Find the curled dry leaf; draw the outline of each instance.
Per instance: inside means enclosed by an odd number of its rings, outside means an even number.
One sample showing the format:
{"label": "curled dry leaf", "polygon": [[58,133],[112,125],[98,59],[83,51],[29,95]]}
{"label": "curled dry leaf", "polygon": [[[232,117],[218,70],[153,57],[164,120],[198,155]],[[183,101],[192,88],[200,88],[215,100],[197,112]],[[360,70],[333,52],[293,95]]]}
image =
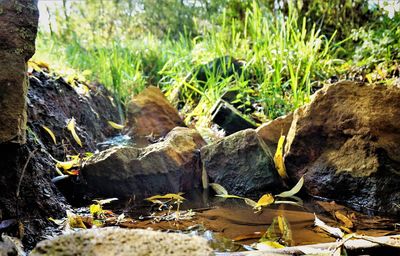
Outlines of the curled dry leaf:
{"label": "curled dry leaf", "polygon": [[52,139],[55,145],[56,144],[57,144],[56,138],[54,134],[51,129],[46,126],[42,125],[42,128],[49,134]]}
{"label": "curled dry leaf", "polygon": [[82,143],[79,137],[76,132],[75,128],[76,122],[74,118],[71,118],[68,123],[67,126],[67,128],[71,133],[74,139],[80,147],[82,147]]}
{"label": "curled dry leaf", "polygon": [[233,195],[228,194],[227,190],[222,186],[220,184],[214,183],[210,183],[209,185],[211,186],[216,193],[217,198],[218,197],[227,198],[232,198],[243,199],[243,198],[239,196]]}
{"label": "curled dry leaf", "polygon": [[107,198],[109,199],[96,200],[92,200],[98,204],[102,205],[107,204],[113,201],[120,200],[117,198]]}
{"label": "curled dry leaf", "polygon": [[253,208],[255,208],[257,204],[258,203],[253,200],[248,198],[244,198],[245,203]]}
{"label": "curled dry leaf", "polygon": [[283,145],[285,140],[285,136],[281,135],[279,139],[276,152],[274,158],[274,160],[275,166],[280,176],[284,179],[288,178],[286,171],[285,164],[284,166],[283,151]]}

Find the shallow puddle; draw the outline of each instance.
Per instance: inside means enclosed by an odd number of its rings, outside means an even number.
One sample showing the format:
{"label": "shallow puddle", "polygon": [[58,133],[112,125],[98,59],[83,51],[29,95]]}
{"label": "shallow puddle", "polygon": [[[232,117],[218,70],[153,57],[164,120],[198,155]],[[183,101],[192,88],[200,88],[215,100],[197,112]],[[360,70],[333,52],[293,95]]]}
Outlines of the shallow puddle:
{"label": "shallow puddle", "polygon": [[[201,194],[185,195],[186,200],[180,207],[180,212],[182,219],[165,221],[154,217],[168,214],[168,211],[158,211],[157,207],[141,205],[125,204],[123,211],[127,216],[131,217],[133,221],[119,224],[123,228],[148,228],[165,231],[190,233],[200,235],[208,239],[216,251],[233,251],[246,250],[245,246],[258,241],[263,235],[276,217],[281,216],[285,217],[289,224],[292,240],[287,242],[289,246],[333,242],[337,240],[313,225],[316,213],[321,220],[332,226],[339,227],[344,224],[335,218],[335,212],[339,211],[348,216],[352,216],[354,227],[351,232],[373,236],[381,236],[391,234],[400,234],[396,231],[395,220],[377,217],[373,217],[354,212],[345,207],[334,203],[311,200],[306,203],[304,207],[289,205],[272,205],[257,213],[240,199],[223,199]],[[189,209],[196,214],[189,218],[186,214]],[[175,206],[169,213],[177,212]]]}

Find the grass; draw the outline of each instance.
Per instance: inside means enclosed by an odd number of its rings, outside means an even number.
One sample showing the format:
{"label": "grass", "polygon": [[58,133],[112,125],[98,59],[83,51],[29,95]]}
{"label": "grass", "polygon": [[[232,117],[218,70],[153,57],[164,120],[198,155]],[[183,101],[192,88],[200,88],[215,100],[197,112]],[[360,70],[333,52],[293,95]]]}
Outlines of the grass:
{"label": "grass", "polygon": [[[300,20],[296,9],[289,6],[288,16],[278,13],[272,14],[259,7],[254,0],[251,8],[246,11],[244,23],[239,27],[237,22],[228,22],[225,12],[222,17],[222,25],[204,28],[198,27],[200,36],[192,38],[184,34],[160,39],[150,34],[142,35],[140,39],[113,41],[111,43],[95,45],[86,43],[85,38],[66,40],[59,35],[41,32],[38,37],[37,44],[38,48],[35,58],[47,61],[58,70],[64,70],[66,66],[85,74],[89,80],[98,80],[111,90],[116,97],[121,115],[130,96],[138,93],[149,85],[158,85],[175,105],[179,105],[187,123],[195,122],[199,126],[209,126],[210,109],[227,90],[235,90],[239,91],[236,101],[240,103],[240,110],[245,113],[256,112],[255,114],[271,119],[291,111],[308,102],[312,87],[320,81],[326,79],[337,72],[338,62],[334,57],[342,45],[334,42],[334,36],[327,38],[314,26],[307,27],[305,18]],[[243,62],[243,72],[227,76],[225,72],[216,72],[210,68],[205,70],[207,79],[205,83],[195,78],[199,66],[221,56],[230,56]],[[229,65],[222,65],[222,69],[229,68]],[[90,33],[91,37],[97,33]]]}

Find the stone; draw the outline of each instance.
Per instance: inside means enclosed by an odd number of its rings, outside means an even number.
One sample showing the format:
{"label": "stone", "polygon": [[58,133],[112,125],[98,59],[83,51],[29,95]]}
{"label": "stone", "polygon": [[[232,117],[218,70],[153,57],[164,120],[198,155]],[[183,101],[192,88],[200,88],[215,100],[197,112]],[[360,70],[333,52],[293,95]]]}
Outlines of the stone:
{"label": "stone", "polygon": [[139,94],[134,96],[128,104],[127,111],[127,124],[124,133],[128,134],[140,141],[146,137],[151,138],[155,140],[164,136],[174,128],[179,126],[183,127],[185,126],[177,111],[166,98],[159,88],[151,86],[144,90]]}
{"label": "stone", "polygon": [[26,63],[34,53],[35,49],[35,41],[37,30],[39,15],[37,5],[37,1],[33,0],[24,1],[20,0],[12,1],[0,1],[0,107],[1,111],[0,118],[0,143],[8,142],[21,143],[25,143],[27,114],[26,113],[26,97],[28,86],[28,82],[26,76]]}
{"label": "stone", "polygon": [[181,127],[176,127],[167,135],[163,141],[142,148],[130,147],[114,147],[94,155],[84,166],[81,171],[81,176],[85,184],[81,189],[82,193],[89,197],[128,197],[134,195],[138,198],[142,198],[157,194],[182,192],[191,190],[201,185],[201,179],[200,158],[199,149],[206,144],[197,131],[192,129]]}
{"label": "stone", "polygon": [[304,187],[309,194],[343,202],[354,208],[366,211],[371,209],[373,213],[397,215],[400,213],[400,209],[397,205],[400,201],[400,88],[374,85],[367,85],[346,81],[327,86],[317,92],[309,104],[298,109],[294,113],[293,122],[288,134],[285,150],[285,163],[288,175],[296,180],[304,175],[305,179]]}
{"label": "stone", "polygon": [[201,156],[203,167],[209,178],[209,182],[217,183],[226,188],[229,193],[234,195],[256,197],[268,192],[276,192],[281,190],[283,185],[278,173],[275,169],[273,159],[270,151],[263,141],[259,137],[254,129],[246,129],[226,137],[218,142],[206,146],[201,149]]}
{"label": "stone", "polygon": [[206,239],[196,236],[192,236],[176,233],[165,233],[158,231],[135,229],[107,228],[93,229],[60,236],[50,240],[45,240],[39,243],[30,255],[32,256],[49,255],[85,255],[90,256],[113,255],[126,256],[130,255],[143,256],[162,255],[179,256],[196,255],[201,256],[212,255],[212,250],[208,245]]}
{"label": "stone", "polygon": [[282,135],[286,136],[287,135],[291,125],[293,118],[293,114],[292,112],[284,116],[279,117],[262,125],[256,129],[257,134],[259,135],[270,149],[273,154],[275,154],[279,138]]}

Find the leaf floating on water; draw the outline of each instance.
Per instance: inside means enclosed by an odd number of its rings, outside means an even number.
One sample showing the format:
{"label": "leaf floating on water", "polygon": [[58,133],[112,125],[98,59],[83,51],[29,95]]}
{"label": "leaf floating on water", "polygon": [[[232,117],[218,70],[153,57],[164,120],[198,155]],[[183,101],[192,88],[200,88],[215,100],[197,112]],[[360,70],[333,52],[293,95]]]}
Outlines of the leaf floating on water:
{"label": "leaf floating on water", "polygon": [[336,211],[335,214],[336,218],[340,220],[340,221],[344,223],[344,227],[347,229],[350,229],[354,227],[353,223],[349,218],[339,211]]}
{"label": "leaf floating on water", "polygon": [[284,179],[288,178],[285,167],[283,157],[283,145],[285,140],[285,136],[281,135],[278,142],[277,149],[275,154],[274,159],[275,166],[280,176]]}
{"label": "leaf floating on water", "polygon": [[222,186],[220,184],[214,183],[210,183],[209,185],[211,186],[216,193],[217,198],[218,197],[225,198],[232,198],[243,199],[243,198],[239,196],[233,195],[228,194],[227,190]]}
{"label": "leaf floating on water", "polygon": [[113,201],[120,200],[117,198],[107,198],[109,199],[96,200],[92,200],[95,202],[100,205],[108,204],[109,203]]}
{"label": "leaf floating on water", "polygon": [[51,129],[50,129],[46,126],[42,125],[42,128],[49,134],[52,139],[55,145],[56,144],[57,144],[55,135],[54,134]]}
{"label": "leaf floating on water", "polygon": [[267,194],[266,194],[261,197],[256,204],[254,208],[257,209],[261,209],[261,207],[265,207],[273,203],[274,202],[274,198],[271,193],[270,195],[269,193]]}
{"label": "leaf floating on water", "polygon": [[117,129],[122,130],[124,127],[124,125],[118,124],[114,122],[110,121],[108,121],[108,124],[115,129]]}
{"label": "leaf floating on water", "polygon": [[244,198],[245,203],[253,208],[255,208],[257,204],[258,203],[253,200],[249,198]]}
{"label": "leaf floating on water", "polygon": [[295,186],[290,190],[288,191],[283,192],[275,196],[278,197],[291,197],[298,193],[301,189],[304,183],[304,177],[302,176]]}
{"label": "leaf floating on water", "polygon": [[219,195],[228,195],[228,193],[226,189],[222,186],[220,184],[214,183],[210,183],[209,185],[211,186],[218,196]]}
{"label": "leaf floating on water", "polygon": [[170,194],[161,195],[157,195],[144,199],[154,203],[156,201],[160,199],[167,199],[171,200],[182,201],[186,199],[180,195],[183,193],[174,194],[172,193],[168,193]]}
{"label": "leaf floating on water", "polygon": [[71,118],[68,123],[67,126],[67,128],[71,133],[73,137],[79,146],[82,147],[82,143],[80,139],[75,130],[75,126],[76,122],[74,118]]}
{"label": "leaf floating on water", "polygon": [[273,202],[275,203],[273,204],[288,204],[297,206],[302,207],[303,207],[303,205],[297,202],[291,201],[283,201],[277,200]]}
{"label": "leaf floating on water", "polygon": [[315,217],[314,225],[320,228],[326,232],[330,234],[335,237],[339,238],[343,238],[344,234],[339,228],[332,227],[328,225],[321,220],[320,220],[314,213]]}

